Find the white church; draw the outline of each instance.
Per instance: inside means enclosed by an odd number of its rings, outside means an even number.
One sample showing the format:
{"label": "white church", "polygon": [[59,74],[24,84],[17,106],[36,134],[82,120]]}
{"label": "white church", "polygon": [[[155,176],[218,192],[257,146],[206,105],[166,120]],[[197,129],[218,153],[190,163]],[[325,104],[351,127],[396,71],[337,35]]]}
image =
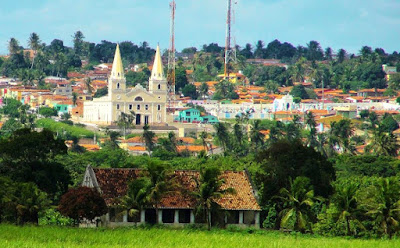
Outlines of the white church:
{"label": "white church", "polygon": [[104,125],[109,125],[116,122],[122,112],[130,114],[132,110],[135,114],[135,119],[134,124],[139,125],[161,125],[167,123],[167,80],[164,73],[159,45],[157,48],[151,75],[148,86],[148,90],[144,88],[139,84],[132,88],[126,89],[126,80],[124,74],[124,70],[120,53],[119,45],[117,45],[111,73],[108,80],[108,95],[89,101],[84,102],[84,121]]}

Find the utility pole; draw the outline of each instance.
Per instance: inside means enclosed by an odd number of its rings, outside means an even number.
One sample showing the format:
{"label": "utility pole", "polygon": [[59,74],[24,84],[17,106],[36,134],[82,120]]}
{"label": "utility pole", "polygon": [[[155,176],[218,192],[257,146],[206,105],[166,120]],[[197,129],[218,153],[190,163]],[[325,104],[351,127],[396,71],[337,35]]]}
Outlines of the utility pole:
{"label": "utility pole", "polygon": [[231,48],[231,43],[232,39],[231,34],[232,16],[232,0],[227,0],[227,11],[226,32],[226,36],[225,55],[224,76],[224,78],[229,80],[229,70],[230,70],[229,66],[229,62],[231,61],[236,62],[236,47]]}
{"label": "utility pole", "polygon": [[173,0],[170,4],[171,15],[170,26],[170,45],[168,53],[168,73],[167,78],[168,82],[167,87],[168,94],[167,99],[168,103],[168,107],[167,109],[171,110],[172,106],[172,101],[176,100],[175,99],[175,86],[176,78],[175,71],[176,67],[175,54],[175,17],[176,5],[175,0]]}

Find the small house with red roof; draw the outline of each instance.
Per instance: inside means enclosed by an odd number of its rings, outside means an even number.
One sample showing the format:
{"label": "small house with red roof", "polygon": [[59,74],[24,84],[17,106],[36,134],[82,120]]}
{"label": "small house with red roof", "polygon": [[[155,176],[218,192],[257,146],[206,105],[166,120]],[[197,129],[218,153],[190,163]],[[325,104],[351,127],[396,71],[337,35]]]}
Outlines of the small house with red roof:
{"label": "small house with red roof", "polygon": [[[127,194],[128,188],[128,183],[146,175],[147,171],[142,169],[126,168],[94,168],[88,166],[85,172],[82,184],[84,186],[96,189],[101,195],[105,201],[108,208],[108,213],[98,218],[99,224],[102,226],[114,227],[121,226],[131,226],[141,223],[148,223],[153,224],[157,222],[161,224],[180,226],[187,224],[201,223],[205,223],[204,214],[198,214],[195,210],[200,202],[193,196],[199,189],[200,172],[191,170],[174,170],[169,176],[177,185],[173,190],[163,195],[158,206],[159,211],[157,213],[154,206],[150,205],[141,210],[135,215],[129,215],[130,210],[121,208],[121,199]],[[261,208],[257,201],[256,195],[256,191],[246,171],[223,171],[220,176],[224,181],[221,189],[233,188],[234,193],[226,194],[215,200],[220,207],[220,211],[212,212],[211,217],[213,224],[223,225],[252,226],[260,228],[260,216]]]}

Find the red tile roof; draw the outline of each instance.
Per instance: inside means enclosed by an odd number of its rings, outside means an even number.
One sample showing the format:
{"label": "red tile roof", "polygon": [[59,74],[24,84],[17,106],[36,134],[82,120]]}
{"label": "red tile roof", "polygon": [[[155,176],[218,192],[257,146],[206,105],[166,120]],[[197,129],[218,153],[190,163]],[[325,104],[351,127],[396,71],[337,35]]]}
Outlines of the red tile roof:
{"label": "red tile roof", "polygon": [[[233,188],[236,192],[235,194],[225,194],[222,198],[217,199],[217,203],[224,209],[229,210],[253,210],[260,211],[261,209],[256,200],[252,186],[246,172],[242,171],[238,172],[228,171],[224,171],[221,176],[225,182],[221,189]],[[92,168],[104,199],[108,205],[112,205],[118,203],[118,198],[124,196],[127,191],[127,183],[143,175],[145,171],[141,169]],[[180,186],[175,191],[165,195],[161,200],[160,209],[166,209],[170,208],[177,209],[194,209],[196,206],[196,201],[190,192],[196,191],[196,183],[195,179],[199,179],[200,175],[199,171],[181,170],[173,171],[172,177],[177,181]]]}

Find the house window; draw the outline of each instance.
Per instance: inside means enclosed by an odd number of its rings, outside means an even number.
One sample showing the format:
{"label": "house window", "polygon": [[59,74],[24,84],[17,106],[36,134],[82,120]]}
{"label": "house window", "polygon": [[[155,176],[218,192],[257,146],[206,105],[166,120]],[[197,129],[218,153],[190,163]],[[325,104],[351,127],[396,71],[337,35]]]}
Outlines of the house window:
{"label": "house window", "polygon": [[140,110],[140,104],[137,105],[137,110]]}
{"label": "house window", "polygon": [[179,210],[179,223],[190,223],[190,210]]}
{"label": "house window", "polygon": [[227,216],[227,224],[239,224],[239,211],[228,211],[226,212]]}
{"label": "house window", "polygon": [[158,111],[162,110],[161,109],[161,105],[158,105]]}
{"label": "house window", "polygon": [[192,114],[190,112],[186,112],[186,116],[190,116]]}
{"label": "house window", "polygon": [[174,223],[174,220],[175,210],[167,209],[163,209],[162,212],[162,222],[165,223]]}
{"label": "house window", "polygon": [[149,108],[150,107],[146,104],[145,106],[145,110],[148,110]]}
{"label": "house window", "polygon": [[134,223],[140,222],[140,211],[134,212],[133,214],[129,214],[129,210],[128,212],[128,222],[136,222]]}
{"label": "house window", "polygon": [[158,85],[158,90],[162,89],[161,88],[161,85],[159,83]]}
{"label": "house window", "polygon": [[118,103],[116,106],[117,110],[119,110],[120,109],[120,105]]}
{"label": "house window", "polygon": [[132,110],[132,104],[129,105],[129,110]]}

